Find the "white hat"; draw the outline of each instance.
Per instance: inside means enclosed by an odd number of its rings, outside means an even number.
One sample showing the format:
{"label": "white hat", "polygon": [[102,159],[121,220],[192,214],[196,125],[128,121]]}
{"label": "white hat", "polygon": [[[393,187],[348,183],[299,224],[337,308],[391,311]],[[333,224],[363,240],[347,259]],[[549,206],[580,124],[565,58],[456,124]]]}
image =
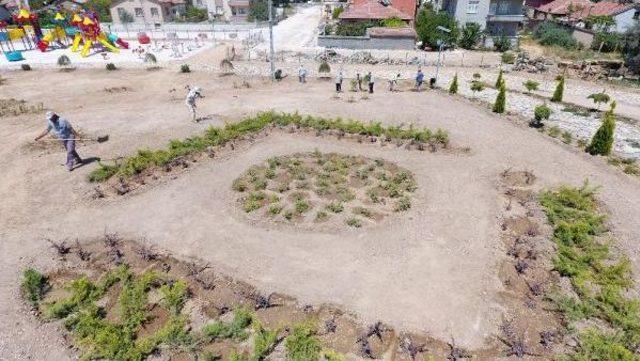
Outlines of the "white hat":
{"label": "white hat", "polygon": [[54,118],[55,113],[52,111],[47,111],[45,115],[46,119],[48,120],[52,120],[53,116]]}

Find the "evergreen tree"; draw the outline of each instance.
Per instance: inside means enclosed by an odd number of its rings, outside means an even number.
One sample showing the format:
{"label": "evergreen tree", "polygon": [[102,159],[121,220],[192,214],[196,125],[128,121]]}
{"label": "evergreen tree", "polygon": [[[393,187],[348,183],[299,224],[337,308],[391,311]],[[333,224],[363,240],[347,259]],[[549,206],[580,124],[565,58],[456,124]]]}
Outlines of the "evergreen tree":
{"label": "evergreen tree", "polygon": [[449,93],[452,94],[457,94],[458,90],[458,77],[457,72],[454,76],[453,80],[449,88]]}
{"label": "evergreen tree", "polygon": [[593,137],[590,144],[587,146],[586,151],[592,155],[609,155],[613,146],[615,126],[615,117],[614,112],[616,105],[615,101],[611,103],[611,107],[609,111],[605,112],[602,124],[596,132]]}
{"label": "evergreen tree", "polygon": [[506,106],[506,88],[504,83],[502,83],[499,88],[499,92],[496,98],[495,102],[493,106],[493,112],[501,114],[505,112]]}
{"label": "evergreen tree", "polygon": [[558,80],[558,83],[551,99],[552,102],[562,102],[564,89],[564,84],[565,80],[564,76],[560,76]]}
{"label": "evergreen tree", "polygon": [[503,71],[504,70],[500,69],[498,77],[495,84],[495,87],[499,89],[505,81],[503,77]]}

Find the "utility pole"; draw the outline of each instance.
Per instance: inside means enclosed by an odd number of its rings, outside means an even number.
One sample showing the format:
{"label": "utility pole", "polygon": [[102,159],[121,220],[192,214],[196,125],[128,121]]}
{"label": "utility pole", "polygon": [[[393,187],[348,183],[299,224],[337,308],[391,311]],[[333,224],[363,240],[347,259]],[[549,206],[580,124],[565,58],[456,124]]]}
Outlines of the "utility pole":
{"label": "utility pole", "polygon": [[274,53],[273,30],[273,7],[272,0],[268,0],[268,4],[269,26],[269,30],[270,52],[270,76],[273,82],[275,74],[275,68],[274,59],[275,61]]}

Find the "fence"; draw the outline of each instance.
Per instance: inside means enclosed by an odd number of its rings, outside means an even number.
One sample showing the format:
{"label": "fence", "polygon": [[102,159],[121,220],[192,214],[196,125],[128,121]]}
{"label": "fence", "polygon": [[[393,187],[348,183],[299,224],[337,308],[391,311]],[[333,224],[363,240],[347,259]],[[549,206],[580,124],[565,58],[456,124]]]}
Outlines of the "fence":
{"label": "fence", "polygon": [[125,24],[102,23],[101,27],[104,31],[113,32],[127,39],[132,39],[136,38],[139,32],[145,32],[153,39],[165,39],[172,38],[191,39],[196,37],[200,34],[206,34],[209,39],[227,40],[240,39],[245,37],[254,31],[260,31],[266,27],[267,23],[212,23],[204,22],[202,23],[177,23],[151,24],[135,24],[137,23]]}

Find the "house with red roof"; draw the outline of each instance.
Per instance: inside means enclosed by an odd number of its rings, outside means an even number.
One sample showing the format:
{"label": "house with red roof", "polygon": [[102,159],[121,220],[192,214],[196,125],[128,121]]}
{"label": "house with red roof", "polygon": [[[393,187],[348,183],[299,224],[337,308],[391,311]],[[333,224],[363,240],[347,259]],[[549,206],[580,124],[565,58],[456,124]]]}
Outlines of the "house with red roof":
{"label": "house with red roof", "polygon": [[339,19],[342,21],[348,21],[352,22],[359,21],[368,21],[366,20],[378,21],[386,19],[397,18],[407,22],[408,26],[414,23],[419,3],[415,0],[353,0],[345,11],[340,14]]}
{"label": "house with red roof", "polygon": [[622,3],[610,1],[592,2],[588,0],[556,0],[540,6],[535,9],[534,18],[541,20],[553,20],[577,27],[583,27],[587,26],[587,18],[597,16],[609,16],[615,21],[615,25],[607,30],[618,32],[623,32],[640,21],[640,5],[632,3]]}

